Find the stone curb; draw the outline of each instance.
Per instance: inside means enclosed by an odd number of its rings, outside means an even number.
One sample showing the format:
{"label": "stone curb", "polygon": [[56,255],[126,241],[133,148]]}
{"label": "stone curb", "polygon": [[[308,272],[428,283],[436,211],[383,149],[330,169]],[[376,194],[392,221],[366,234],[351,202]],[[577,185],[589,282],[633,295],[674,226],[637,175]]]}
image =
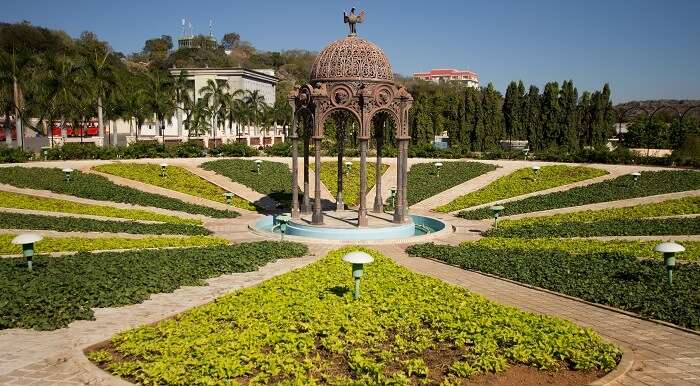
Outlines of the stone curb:
{"label": "stone curb", "polygon": [[632,368],[635,361],[633,351],[625,345],[615,344],[622,351],[622,355],[615,369],[608,373],[604,376],[590,383],[589,386],[603,386],[612,384],[627,374]]}

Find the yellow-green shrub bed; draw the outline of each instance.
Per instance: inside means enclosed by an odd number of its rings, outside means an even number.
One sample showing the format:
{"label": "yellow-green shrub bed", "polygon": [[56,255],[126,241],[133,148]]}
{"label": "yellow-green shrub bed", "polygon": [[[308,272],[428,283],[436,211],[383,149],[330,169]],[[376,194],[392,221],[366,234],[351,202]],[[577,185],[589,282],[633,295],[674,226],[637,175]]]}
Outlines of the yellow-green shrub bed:
{"label": "yellow-green shrub bed", "polygon": [[150,212],[145,210],[133,209],[123,209],[106,206],[87,204],[58,199],[35,196],[11,192],[0,191],[0,207],[19,209],[25,209],[41,211],[89,215],[147,221],[153,221],[200,225],[201,221],[197,219],[190,219]]}
{"label": "yellow-green shrub bed", "polygon": [[[351,206],[359,205],[360,175],[360,162],[353,161],[351,171],[343,176],[343,200],[346,205]],[[321,164],[321,182],[325,185],[335,198],[338,192],[337,175],[338,171],[337,166],[337,161],[328,161]],[[367,194],[374,187],[376,180],[376,165],[368,159],[367,168]],[[388,165],[382,164],[381,175],[387,170]],[[374,201],[369,201],[369,206]]]}
{"label": "yellow-green shrub bed", "polygon": [[358,247],[347,247],[332,252],[318,262],[229,295],[170,319],[122,333],[114,337],[109,346],[89,353],[88,357],[111,373],[142,384],[256,384],[279,383],[292,385],[325,384],[382,384],[391,385],[428,384],[457,384],[477,374],[501,372],[513,365],[524,365],[543,369],[610,370],[616,366],[620,352],[591,330],[554,317],[525,312],[495,303],[468,291],[402,268],[374,250],[362,249],[375,257],[375,263],[366,266],[360,299],[353,301],[351,292],[353,287],[350,266],[340,258]]}
{"label": "yellow-green shrub bed", "polygon": [[[46,237],[35,244],[36,253],[71,252],[85,252],[107,250],[185,247],[203,246],[224,245],[228,244],[228,240],[213,236],[187,236],[183,237],[169,236],[159,236],[155,237],[135,238],[113,237],[92,238],[76,237]],[[11,240],[17,235],[11,234],[0,234],[0,254],[5,255],[16,254],[20,254],[22,250],[21,246],[10,244]]]}
{"label": "yellow-green shrub bed", "polygon": [[[97,171],[145,183],[172,190],[217,202],[225,203],[224,189],[202,178],[182,167],[170,165],[167,166],[167,176],[161,177],[161,168],[159,164],[141,163],[114,163],[95,166],[93,169]],[[238,208],[250,210],[256,210],[253,205],[239,196],[233,195],[232,205]]]}
{"label": "yellow-green shrub bed", "polygon": [[526,194],[593,178],[608,174],[605,170],[590,167],[559,165],[542,166],[536,174],[530,167],[517,170],[511,174],[501,177],[490,184],[478,190],[457,198],[448,204],[435,208],[438,212],[450,212],[470,207]]}

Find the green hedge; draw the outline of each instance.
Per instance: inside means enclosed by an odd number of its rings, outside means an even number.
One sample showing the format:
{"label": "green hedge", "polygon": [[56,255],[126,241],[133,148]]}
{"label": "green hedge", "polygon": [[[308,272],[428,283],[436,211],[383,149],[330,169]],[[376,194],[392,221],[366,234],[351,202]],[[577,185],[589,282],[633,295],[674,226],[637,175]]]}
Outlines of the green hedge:
{"label": "green hedge", "polygon": [[276,383],[294,385],[319,384],[395,385],[422,384],[461,384],[469,377],[482,373],[502,372],[511,365],[530,366],[546,369],[609,370],[615,367],[620,352],[592,331],[558,318],[525,312],[497,304],[471,292],[399,267],[388,258],[373,250],[361,248],[375,257],[374,263],[366,266],[362,282],[362,295],[357,301],[352,300],[352,279],[349,266],[340,257],[358,247],[348,247],[331,252],[319,262],[223,297],[170,319],[119,334],[106,349],[89,353],[88,357],[112,373],[142,384],[261,384]]}
{"label": "green hedge", "polygon": [[[184,247],[220,245],[225,245],[229,243],[227,240],[213,236],[154,236],[141,238],[109,237],[90,238],[82,237],[46,237],[35,244],[35,250],[40,253],[84,251],[86,252],[104,250]],[[0,254],[21,254],[23,248],[19,245],[11,244],[11,240],[16,236],[12,234],[0,234]]]}
{"label": "green hedge", "polygon": [[[504,216],[596,203],[684,191],[700,189],[700,171],[689,170],[677,171],[665,171],[642,172],[639,181],[635,182],[632,176],[626,175],[614,179],[593,184],[574,188],[564,191],[535,196],[515,201],[506,202],[502,205],[506,208],[500,214]],[[473,220],[490,218],[492,214],[488,207],[474,210],[460,212],[457,216]]]}
{"label": "green hedge", "polygon": [[[549,238],[528,239],[524,238],[511,238],[485,237],[475,241],[466,242],[466,244],[473,243],[495,249],[556,250],[579,255],[603,252],[619,252],[639,258],[654,259],[662,259],[663,255],[653,250],[655,245],[659,244],[661,239],[651,241],[629,240],[602,240],[577,238],[571,239]],[[681,244],[685,247],[685,251],[677,255],[677,259],[691,261],[700,261],[700,241],[682,241]]]}
{"label": "green hedge", "polygon": [[137,220],[154,221],[176,223],[202,225],[202,220],[167,215],[138,209],[126,209],[116,208],[108,206],[87,204],[71,201],[4,191],[0,191],[0,207],[7,208],[25,209],[41,211],[80,214]]}
{"label": "green hedge", "polygon": [[412,165],[408,173],[407,186],[408,184],[408,204],[412,205],[478,176],[496,169],[495,165],[473,162],[443,162],[440,172],[440,177],[437,178],[434,163],[421,163]]}
{"label": "green hedge", "polygon": [[209,161],[199,166],[203,169],[213,171],[219,174],[227,177],[233,181],[244,185],[262,194],[268,195],[280,202],[291,200],[291,172],[286,164],[265,160],[261,163],[260,174],[257,173],[257,169],[254,160],[229,159],[225,160]]}
{"label": "green hedge", "polygon": [[276,259],[302,256],[308,251],[304,245],[287,242],[265,242],[243,243],[235,245],[185,249],[147,250],[95,254],[85,253],[58,257],[34,256],[34,271],[28,272],[24,259],[0,259],[0,303],[3,311],[0,315],[0,329],[13,328],[32,328],[40,330],[50,330],[67,326],[71,321],[94,319],[92,307],[114,307],[142,302],[155,293],[171,292],[182,286],[204,285],[204,279],[230,273],[255,271],[263,265]]}
{"label": "green hedge", "polygon": [[490,229],[484,235],[498,237],[540,238],[547,237],[585,237],[608,236],[633,236],[676,235],[700,235],[700,218],[674,218],[652,219],[633,219],[619,218],[589,222],[575,222],[546,224],[542,223],[536,224],[525,224],[519,225],[515,223]]}
{"label": "green hedge", "polygon": [[0,229],[23,229],[50,230],[66,232],[101,232],[141,234],[171,234],[194,235],[208,235],[213,233],[204,227],[188,224],[166,223],[144,223],[128,221],[122,221],[100,220],[88,218],[50,216],[16,213],[0,212]]}
{"label": "green hedge", "polygon": [[478,190],[457,198],[451,202],[434,210],[442,212],[449,212],[491,202],[551,188],[601,176],[607,174],[606,170],[580,166],[552,165],[541,167],[537,174],[529,167],[517,170],[510,174],[499,178],[490,184]]}
{"label": "green hedge", "polygon": [[239,216],[238,212],[227,210],[220,210],[203,206],[187,203],[180,200],[160,195],[145,192],[126,186],[114,184],[102,176],[74,171],[70,182],[64,181],[64,173],[58,168],[40,168],[10,167],[4,168],[0,174],[0,182],[22,188],[26,188],[52,191],[56,193],[66,194],[89,199],[125,203],[144,206],[148,206],[203,215],[216,218],[231,218]]}
{"label": "green hedge", "polygon": [[616,253],[600,253],[581,255],[552,250],[494,249],[468,243],[457,247],[431,244],[413,245],[406,250],[410,255],[432,258],[467,269],[480,271],[599,303],[637,313],[645,317],[667,321],[693,329],[700,329],[700,299],[697,294],[700,281],[700,264],[677,264],[672,287],[668,284],[666,271],[662,262],[657,260],[639,260],[633,256]]}

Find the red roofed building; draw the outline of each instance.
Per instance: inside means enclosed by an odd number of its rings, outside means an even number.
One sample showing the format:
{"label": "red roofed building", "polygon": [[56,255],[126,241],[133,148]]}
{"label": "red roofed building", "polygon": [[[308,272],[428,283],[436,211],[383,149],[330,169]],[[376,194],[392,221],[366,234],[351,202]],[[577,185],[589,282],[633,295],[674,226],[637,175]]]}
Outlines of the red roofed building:
{"label": "red roofed building", "polygon": [[418,79],[435,82],[435,83],[448,82],[459,82],[471,87],[479,87],[479,82],[478,75],[474,72],[471,71],[451,69],[433,69],[427,72],[418,72],[413,74],[413,79]]}

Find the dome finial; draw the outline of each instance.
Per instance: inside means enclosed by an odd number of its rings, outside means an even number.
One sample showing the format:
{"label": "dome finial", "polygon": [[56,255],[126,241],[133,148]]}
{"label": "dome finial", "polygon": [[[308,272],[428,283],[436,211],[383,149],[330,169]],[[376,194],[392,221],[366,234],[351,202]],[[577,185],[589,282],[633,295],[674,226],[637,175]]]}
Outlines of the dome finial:
{"label": "dome finial", "polygon": [[364,22],[365,16],[365,12],[366,11],[362,10],[359,15],[355,15],[355,9],[356,8],[352,7],[350,12],[348,15],[344,10],[343,15],[344,19],[344,23],[348,24],[349,28],[350,28],[350,32],[348,36],[357,36],[356,29],[356,24]]}

